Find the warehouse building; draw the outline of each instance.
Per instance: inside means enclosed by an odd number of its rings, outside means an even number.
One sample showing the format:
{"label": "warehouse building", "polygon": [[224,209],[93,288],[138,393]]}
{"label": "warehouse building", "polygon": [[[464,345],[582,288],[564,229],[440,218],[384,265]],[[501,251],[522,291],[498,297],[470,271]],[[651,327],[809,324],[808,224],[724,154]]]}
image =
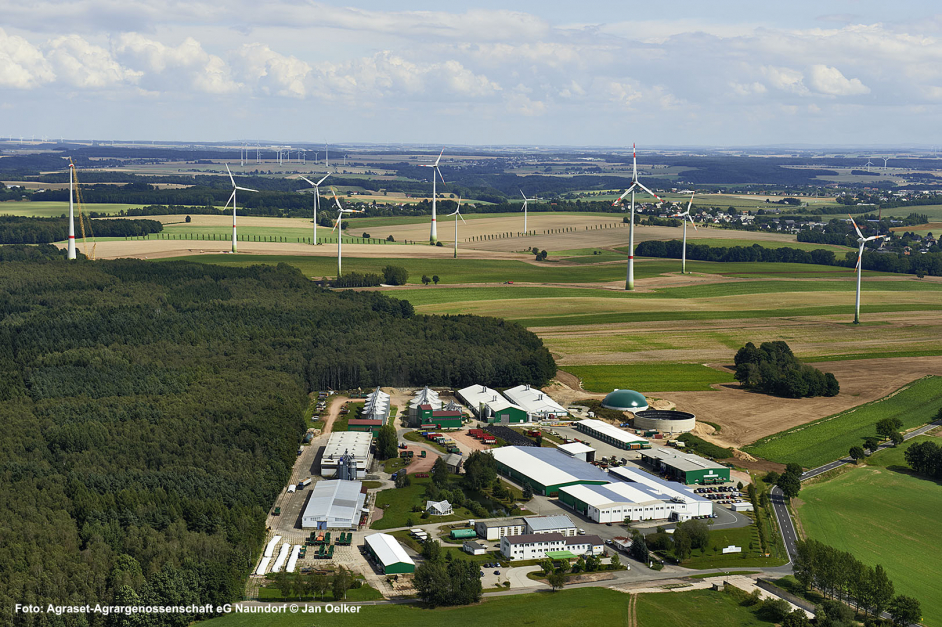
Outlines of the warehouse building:
{"label": "warehouse building", "polygon": [[716,484],[730,481],[730,469],[716,462],[692,454],[665,448],[658,448],[641,452],[641,461],[657,472],[664,474],[670,479],[687,484]]}
{"label": "warehouse building", "polygon": [[369,432],[359,432],[348,431],[344,432],[332,432],[321,456],[321,475],[327,478],[337,476],[338,468],[341,464],[348,465],[352,470],[350,479],[358,479],[365,475],[372,461],[371,446],[373,435]]}
{"label": "warehouse building", "polygon": [[556,495],[560,487],[578,484],[604,484],[609,482],[607,474],[596,467],[573,458],[553,448],[507,446],[488,450],[495,458],[498,473],[520,485],[529,484],[535,493],[551,496]]}
{"label": "warehouse building", "polygon": [[574,536],[566,536],[556,533],[528,534],[501,537],[501,554],[510,560],[553,559],[573,559],[582,556],[589,556],[593,555],[604,556],[604,541],[599,537],[594,535]]}
{"label": "warehouse building", "polygon": [[[672,488],[664,481],[651,476],[661,484],[618,481],[602,486],[577,485],[560,488],[560,501],[596,523],[618,523],[627,519],[633,521],[662,520],[688,520],[695,517],[712,515],[712,502],[681,490],[679,484]],[[628,469],[634,473],[640,472]]]}
{"label": "warehouse building", "polygon": [[509,401],[501,395],[497,391],[482,385],[473,385],[458,391],[458,395],[472,410],[479,419],[486,422],[504,424],[529,422],[530,418],[525,409]]}
{"label": "warehouse building", "polygon": [[531,420],[550,420],[568,417],[568,411],[539,389],[526,384],[505,390],[504,396],[512,402],[524,409],[530,416]]}
{"label": "warehouse building", "polygon": [[347,429],[349,431],[370,432],[375,436],[384,424],[384,421],[380,420],[362,419],[349,419]]}
{"label": "warehouse building", "polygon": [[364,509],[366,494],[361,481],[326,480],[317,482],[314,486],[302,516],[302,528],[325,529],[353,529],[357,527]]}
{"label": "warehouse building", "polygon": [[410,426],[416,427],[421,424],[420,408],[428,405],[431,411],[442,410],[443,404],[439,397],[439,394],[426,386],[421,391],[420,389],[409,403],[409,413],[408,417]]}
{"label": "warehouse building", "polygon": [[461,428],[463,425],[463,414],[461,411],[441,410],[434,410],[432,405],[423,405],[418,408],[417,417],[418,422],[417,427],[427,429],[440,429]]}
{"label": "warehouse building", "polygon": [[623,389],[616,389],[604,398],[602,404],[604,408],[620,411],[626,411],[633,412],[647,410],[648,404],[644,395],[633,390]]}
{"label": "warehouse building", "polygon": [[379,571],[384,575],[414,573],[415,569],[415,564],[400,544],[393,536],[383,533],[377,533],[365,537],[365,547],[367,555],[375,564]]}
{"label": "warehouse building", "polygon": [[595,449],[581,442],[574,442],[566,444],[560,445],[557,448],[566,454],[574,458],[590,463],[595,461],[596,453]]}
{"label": "warehouse building", "polygon": [[388,420],[390,412],[390,395],[383,392],[378,386],[374,391],[367,395],[365,400],[363,409],[361,413],[361,419],[368,420],[380,420],[384,424]]}
{"label": "warehouse building", "polygon": [[616,447],[627,450],[632,449],[637,449],[650,448],[650,443],[645,439],[625,431],[609,423],[600,420],[592,419],[587,419],[575,423],[574,425],[577,430],[591,437]]}
{"label": "warehouse building", "polygon": [[508,519],[504,519],[481,521],[476,522],[474,526],[476,533],[480,538],[491,541],[499,540],[502,536],[523,534],[526,528],[526,522],[521,518],[512,518]]}
{"label": "warehouse building", "polygon": [[526,528],[525,534],[557,533],[567,536],[573,536],[577,535],[577,527],[567,515],[561,514],[560,515],[529,517],[524,517]]}

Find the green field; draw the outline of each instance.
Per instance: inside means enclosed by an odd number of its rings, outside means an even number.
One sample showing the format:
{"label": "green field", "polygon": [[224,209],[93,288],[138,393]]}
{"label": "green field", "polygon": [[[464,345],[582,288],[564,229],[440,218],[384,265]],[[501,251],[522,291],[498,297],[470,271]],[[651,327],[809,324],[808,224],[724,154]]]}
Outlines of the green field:
{"label": "green field", "polygon": [[921,602],[925,625],[942,625],[942,597],[938,593],[938,582],[942,576],[942,551],[936,537],[938,522],[942,514],[941,488],[938,483],[892,469],[907,444],[898,448],[879,452],[868,459],[868,465],[846,471],[830,479],[806,486],[802,489],[796,510],[805,534],[809,537],[848,552],[869,565],[882,564],[894,582],[896,592],[913,596]]}
{"label": "green field", "polygon": [[652,363],[640,365],[608,365],[564,366],[565,370],[580,378],[584,389],[594,392],[609,392],[615,389],[627,389],[651,390],[661,392],[711,390],[711,384],[731,382],[735,381],[732,374],[697,364]]}
{"label": "green field", "polygon": [[[0,215],[11,215],[31,217],[58,217],[68,215],[69,203],[62,201],[45,201],[27,202],[8,201],[0,203]],[[132,208],[140,208],[144,205],[136,204],[83,204],[82,207],[85,212],[95,212],[113,215]]]}
{"label": "green field", "polygon": [[851,446],[862,444],[863,438],[875,434],[875,423],[882,418],[895,417],[902,421],[904,431],[930,422],[942,404],[942,377],[933,376],[917,380],[888,397],[764,438],[744,449],[751,454],[781,463],[796,462],[807,468],[814,468],[846,456]]}
{"label": "green field", "polygon": [[[488,598],[479,605],[430,610],[411,605],[364,606],[355,614],[316,614],[316,621],[313,614],[231,614],[205,622],[209,627],[309,627],[313,626],[359,627],[365,624],[375,627],[441,627],[450,625],[487,626],[511,624],[518,625],[545,625],[551,616],[551,624],[569,627],[590,627],[628,625],[628,604],[631,597],[627,594],[597,587],[588,587],[549,593],[541,593]],[[638,627],[770,627],[771,623],[760,620],[753,609],[740,606],[732,596],[718,591],[699,590],[695,591],[637,595]]]}
{"label": "green field", "polygon": [[[714,238],[706,237],[691,237],[691,231],[688,231],[688,244],[708,245],[714,247],[732,247],[737,246],[748,247],[756,244],[765,248],[791,248],[810,251],[818,249],[830,250],[839,256],[847,252],[851,252],[855,249],[845,246],[799,242],[797,240],[787,241],[763,240]],[[682,234],[674,239],[682,240]]]}

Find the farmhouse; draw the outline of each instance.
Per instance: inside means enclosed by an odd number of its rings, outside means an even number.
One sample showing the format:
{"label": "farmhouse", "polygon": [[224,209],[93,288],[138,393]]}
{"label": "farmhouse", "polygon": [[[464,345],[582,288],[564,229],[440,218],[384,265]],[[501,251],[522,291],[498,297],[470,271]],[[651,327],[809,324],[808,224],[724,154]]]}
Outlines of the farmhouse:
{"label": "farmhouse", "polygon": [[604,555],[604,542],[600,537],[593,535],[576,536],[572,537],[554,533],[528,534],[501,537],[501,552],[507,559],[516,560],[545,559],[571,559],[579,556]]}
{"label": "farmhouse", "polygon": [[369,432],[332,432],[324,449],[321,460],[321,475],[325,477],[335,477],[338,473],[338,469],[345,457],[352,471],[350,479],[357,479],[365,475],[372,459],[371,446],[373,435]]}
{"label": "farmhouse", "polygon": [[730,469],[716,462],[692,454],[664,448],[660,448],[641,452],[641,460],[655,471],[666,475],[671,479],[687,484],[710,484],[726,482],[730,481]]}
{"label": "farmhouse", "polygon": [[575,428],[579,431],[589,436],[616,447],[624,449],[635,449],[650,448],[650,443],[645,439],[618,428],[611,424],[600,420],[592,419],[587,419],[575,423]]}
{"label": "farmhouse", "polygon": [[365,547],[367,555],[373,560],[380,571],[384,574],[396,574],[413,573],[415,569],[415,564],[400,544],[393,536],[382,533],[377,533],[365,537]]}
{"label": "farmhouse", "polygon": [[510,401],[523,408],[530,416],[532,420],[548,420],[567,417],[569,412],[539,389],[535,389],[528,385],[521,385],[516,387],[505,390],[504,394]]}
{"label": "farmhouse", "polygon": [[498,393],[497,391],[482,385],[475,385],[459,390],[456,394],[472,409],[480,420],[485,420],[491,423],[519,423],[528,422],[530,418],[525,409],[509,401]]}
{"label": "farmhouse", "polygon": [[355,529],[359,523],[363,509],[366,495],[361,481],[326,480],[317,482],[314,486],[302,516],[302,528],[329,529]]}
{"label": "farmhouse", "polygon": [[535,493],[554,496],[562,486],[578,484],[604,484],[610,481],[605,473],[596,467],[573,458],[552,448],[523,447],[508,446],[488,450],[494,457],[497,464],[497,472],[520,485],[529,484]]}

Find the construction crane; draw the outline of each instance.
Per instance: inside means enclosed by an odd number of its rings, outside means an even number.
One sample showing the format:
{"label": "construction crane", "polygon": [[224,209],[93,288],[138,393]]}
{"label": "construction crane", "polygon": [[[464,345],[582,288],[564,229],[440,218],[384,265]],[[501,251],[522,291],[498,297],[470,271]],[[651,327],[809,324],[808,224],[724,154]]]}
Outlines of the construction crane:
{"label": "construction crane", "polygon": [[[91,219],[86,217],[83,209],[83,202],[81,198],[80,188],[77,176],[77,168],[75,168],[70,156],[69,160],[72,165],[70,169],[74,178],[75,203],[78,211],[79,222],[83,243],[84,250],[83,252],[88,259],[95,260],[95,250],[97,246],[94,236]],[[85,222],[86,218],[88,219],[88,231],[92,240],[91,252],[89,253]]]}

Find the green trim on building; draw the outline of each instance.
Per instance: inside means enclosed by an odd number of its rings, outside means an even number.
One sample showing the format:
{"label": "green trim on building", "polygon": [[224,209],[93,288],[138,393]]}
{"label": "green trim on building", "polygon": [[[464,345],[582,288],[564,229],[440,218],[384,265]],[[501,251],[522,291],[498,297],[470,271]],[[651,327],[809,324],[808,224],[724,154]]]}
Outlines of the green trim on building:
{"label": "green trim on building", "polygon": [[572,485],[605,485],[609,481],[599,480],[578,480],[557,484],[545,485],[541,483],[534,478],[526,476],[503,464],[495,459],[497,472],[503,476],[520,485],[529,483],[533,491],[538,494],[552,496],[556,494],[562,495],[559,491],[560,488]]}
{"label": "green trim on building", "polygon": [[403,562],[398,562],[388,565],[384,565],[368,543],[363,544],[368,552],[369,552],[376,564],[380,566],[383,570],[383,574],[405,574],[414,573],[416,565]]}
{"label": "green trim on building", "polygon": [[496,412],[488,418],[488,423],[501,423],[505,416],[510,424],[528,422],[528,417],[526,411],[520,408],[514,407],[507,407]]}

